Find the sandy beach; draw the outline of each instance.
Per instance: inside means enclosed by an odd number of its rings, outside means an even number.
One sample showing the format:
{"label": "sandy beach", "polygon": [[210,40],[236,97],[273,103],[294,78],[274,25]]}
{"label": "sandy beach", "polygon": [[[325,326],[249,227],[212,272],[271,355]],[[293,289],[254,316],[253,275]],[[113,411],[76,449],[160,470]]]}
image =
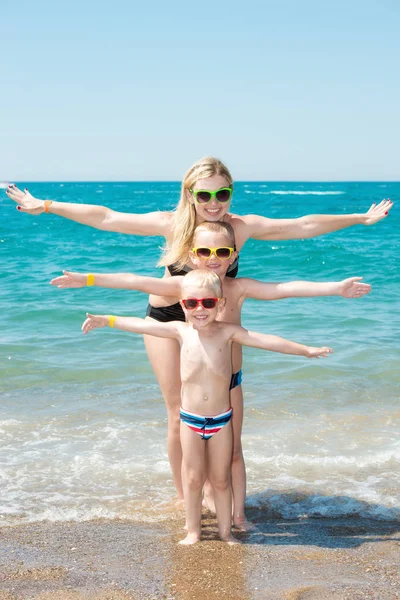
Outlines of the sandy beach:
{"label": "sandy beach", "polygon": [[218,541],[215,520],[205,513],[203,517],[203,541],[191,547],[183,547],[176,544],[182,537],[182,519],[178,517],[168,523],[144,524],[122,521],[93,521],[81,523],[39,523],[2,528],[1,533],[0,558],[0,600],[216,600],[222,598],[237,600],[279,599],[284,600],[393,600],[400,597],[399,557],[400,553],[400,524],[359,519],[260,520],[256,514],[250,515],[258,527],[249,534],[236,534],[243,544],[231,547]]}

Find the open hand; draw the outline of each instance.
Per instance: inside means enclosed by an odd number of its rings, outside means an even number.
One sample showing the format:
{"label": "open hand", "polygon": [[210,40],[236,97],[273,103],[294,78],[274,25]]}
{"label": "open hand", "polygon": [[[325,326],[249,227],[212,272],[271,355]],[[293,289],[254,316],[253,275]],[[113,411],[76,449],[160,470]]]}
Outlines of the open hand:
{"label": "open hand", "polygon": [[83,324],[81,328],[84,334],[86,334],[93,329],[105,327],[109,325],[109,316],[105,315],[93,315],[89,313],[86,313],[86,319]]}
{"label": "open hand", "polygon": [[371,285],[363,283],[361,283],[362,277],[354,277],[348,278],[340,282],[339,287],[339,295],[340,295],[346,298],[357,298],[369,293],[371,290]]}
{"label": "open hand", "polygon": [[69,272],[63,269],[63,276],[56,277],[50,281],[50,284],[57,287],[62,289],[67,288],[79,288],[87,286],[87,278],[88,274],[72,272]]}
{"label": "open hand", "polygon": [[17,210],[31,214],[35,215],[40,214],[44,211],[44,201],[35,198],[29,193],[27,189],[23,191],[18,188],[13,184],[10,184],[6,190],[7,196],[13,200],[18,204]]}
{"label": "open hand", "polygon": [[388,214],[394,203],[389,199],[383,199],[379,204],[373,203],[370,208],[365,214],[366,219],[365,221],[365,225],[372,225],[385,218]]}
{"label": "open hand", "polygon": [[328,357],[330,353],[331,355],[333,352],[332,348],[325,347],[319,347],[321,348],[314,347],[308,347],[307,359],[308,358],[313,358]]}

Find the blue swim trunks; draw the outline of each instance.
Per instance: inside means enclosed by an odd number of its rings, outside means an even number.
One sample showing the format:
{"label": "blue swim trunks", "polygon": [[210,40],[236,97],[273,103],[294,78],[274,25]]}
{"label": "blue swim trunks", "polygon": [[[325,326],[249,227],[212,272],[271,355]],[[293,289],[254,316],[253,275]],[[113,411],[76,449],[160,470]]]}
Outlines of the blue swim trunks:
{"label": "blue swim trunks", "polygon": [[231,390],[240,385],[241,385],[242,381],[242,369],[241,369],[236,373],[232,374],[230,385],[229,389]]}

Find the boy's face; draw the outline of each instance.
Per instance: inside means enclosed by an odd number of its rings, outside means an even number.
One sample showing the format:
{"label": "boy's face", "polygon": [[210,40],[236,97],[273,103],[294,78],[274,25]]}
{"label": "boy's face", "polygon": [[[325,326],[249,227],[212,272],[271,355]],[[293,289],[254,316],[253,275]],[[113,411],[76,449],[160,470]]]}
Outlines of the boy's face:
{"label": "boy's face", "polygon": [[[214,308],[205,308],[200,302],[195,309],[187,309],[181,300],[181,305],[185,314],[187,322],[191,323],[195,329],[203,329],[215,321],[226,300],[222,298],[215,304]],[[195,299],[216,298],[217,294],[213,288],[203,285],[194,283],[183,285],[183,299]]]}
{"label": "boy's face", "polygon": [[[223,279],[229,267],[235,260],[238,252],[233,252],[230,258],[220,258],[214,253],[208,258],[204,259],[192,251],[189,252],[190,258],[193,265],[198,269],[205,268],[215,272]],[[234,245],[230,237],[222,233],[218,233],[200,229],[195,235],[193,242],[193,248],[233,248]]]}

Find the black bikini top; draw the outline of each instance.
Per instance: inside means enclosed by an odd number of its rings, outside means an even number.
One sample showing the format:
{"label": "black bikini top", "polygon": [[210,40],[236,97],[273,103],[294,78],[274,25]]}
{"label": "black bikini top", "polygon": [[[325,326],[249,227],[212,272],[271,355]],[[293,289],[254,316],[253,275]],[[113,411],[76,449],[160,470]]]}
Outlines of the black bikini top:
{"label": "black bikini top", "polygon": [[[186,265],[183,269],[177,269],[174,264],[172,265],[168,265],[168,270],[171,276],[185,276],[188,272],[192,270],[191,268]],[[226,274],[227,277],[235,278],[238,273],[239,263],[238,256],[235,261],[231,264]]]}

